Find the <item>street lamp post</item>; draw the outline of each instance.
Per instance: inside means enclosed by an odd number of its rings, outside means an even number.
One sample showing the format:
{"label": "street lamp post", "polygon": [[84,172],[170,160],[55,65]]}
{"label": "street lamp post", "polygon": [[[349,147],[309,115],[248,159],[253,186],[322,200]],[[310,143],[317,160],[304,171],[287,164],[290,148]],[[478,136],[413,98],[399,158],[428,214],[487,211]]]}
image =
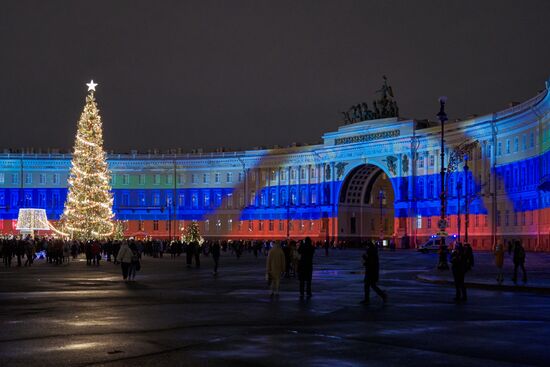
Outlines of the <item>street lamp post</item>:
{"label": "street lamp post", "polygon": [[438,269],[445,270],[449,268],[447,260],[447,248],[445,242],[447,224],[446,215],[446,201],[445,178],[445,159],[444,142],[445,144],[444,135],[444,124],[448,119],[445,110],[446,97],[440,97],[439,100],[440,106],[440,110],[437,115],[440,122],[441,128],[440,167],[440,179],[441,183],[440,190],[440,219],[438,225],[440,232],[440,241],[439,258]]}
{"label": "street lamp post", "polygon": [[458,201],[457,210],[457,216],[458,236],[458,242],[460,242],[461,234],[461,197],[462,185],[462,181],[461,179],[457,179],[457,183],[456,187],[457,191],[457,196]]}
{"label": "street lamp post", "polygon": [[469,217],[469,172],[468,159],[468,155],[465,155],[464,158],[465,162],[464,166],[465,180],[465,229],[464,242],[468,244],[468,239]]}
{"label": "street lamp post", "polygon": [[380,216],[380,245],[382,245],[382,243],[384,236],[384,229],[383,210],[383,201],[385,198],[384,191],[381,189],[380,188],[379,194],[379,198]]}

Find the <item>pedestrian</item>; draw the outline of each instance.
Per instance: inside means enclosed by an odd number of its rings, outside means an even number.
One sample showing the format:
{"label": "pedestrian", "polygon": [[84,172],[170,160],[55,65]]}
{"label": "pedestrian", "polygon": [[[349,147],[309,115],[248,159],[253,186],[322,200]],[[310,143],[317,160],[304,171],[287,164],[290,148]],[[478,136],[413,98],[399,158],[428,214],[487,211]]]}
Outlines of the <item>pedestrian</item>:
{"label": "pedestrian", "polygon": [[454,248],[451,254],[451,259],[452,271],[456,292],[455,299],[454,297],[455,302],[465,301],[467,300],[467,296],[464,278],[465,277],[466,267],[465,252],[463,247],[461,243],[457,243]]}
{"label": "pedestrian", "polygon": [[366,251],[363,255],[363,264],[365,268],[364,285],[364,299],[361,303],[368,305],[370,302],[370,288],[372,288],[381,299],[385,302],[387,301],[387,294],[378,287],[377,283],[379,279],[379,260],[378,247],[371,241],[369,241],[366,247]]}
{"label": "pedestrian", "polygon": [[117,255],[116,260],[121,263],[121,265],[123,280],[126,281],[128,277],[129,271],[130,265],[131,267],[132,257],[132,250],[130,249],[126,240],[123,240]]}
{"label": "pedestrian", "polygon": [[310,237],[306,237],[304,241],[300,245],[298,249],[298,253],[300,257],[298,263],[298,272],[300,284],[300,298],[304,298],[304,292],[306,289],[308,298],[312,297],[311,283],[312,279],[314,249]]}
{"label": "pedestrian", "polygon": [[271,292],[271,297],[279,295],[279,291],[281,274],[285,272],[286,264],[285,255],[280,245],[279,240],[273,244],[273,248],[269,251],[266,263],[266,278],[269,282],[270,279],[272,294]]}
{"label": "pedestrian", "polygon": [[513,279],[514,283],[517,283],[517,276],[518,268],[521,268],[523,275],[523,282],[526,283],[527,281],[527,277],[525,268],[524,263],[525,265],[525,251],[520,241],[516,240],[514,245],[513,252],[514,274]]}
{"label": "pedestrian", "polygon": [[192,241],[191,243],[187,243],[185,246],[186,260],[186,264],[187,268],[191,268],[193,255],[194,247]]}
{"label": "pedestrian", "polygon": [[502,244],[498,242],[495,246],[494,252],[495,260],[495,264],[498,270],[497,279],[496,279],[499,285],[502,284],[504,277],[503,273],[504,257],[504,248]]}
{"label": "pedestrian", "polygon": [[218,273],[218,268],[220,255],[220,251],[221,247],[219,241],[216,241],[212,246],[212,256],[214,263],[214,268],[213,275],[217,275]]}
{"label": "pedestrian", "polygon": [[474,259],[473,250],[470,244],[465,242],[464,247],[464,252],[465,268],[465,272],[469,271],[473,268],[474,264]]}
{"label": "pedestrian", "polygon": [[140,260],[141,257],[139,252],[135,243],[131,243],[129,246],[130,249],[132,254],[131,257],[131,261],[128,273],[128,278],[131,282],[135,280],[136,271],[138,271],[141,269]]}
{"label": "pedestrian", "polygon": [[195,264],[196,268],[200,268],[200,261],[201,249],[201,245],[197,242],[195,242],[193,247],[194,251]]}

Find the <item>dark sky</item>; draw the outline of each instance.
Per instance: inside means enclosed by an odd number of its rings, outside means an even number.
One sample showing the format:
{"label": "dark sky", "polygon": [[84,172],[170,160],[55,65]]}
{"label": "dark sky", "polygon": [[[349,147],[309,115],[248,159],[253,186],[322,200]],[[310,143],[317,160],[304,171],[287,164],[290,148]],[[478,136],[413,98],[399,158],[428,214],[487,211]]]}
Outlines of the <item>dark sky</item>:
{"label": "dark sky", "polygon": [[399,103],[402,116],[435,119],[438,95],[448,95],[447,112],[452,119],[502,110],[511,101],[521,101],[536,95],[550,75],[550,0],[479,1],[341,1],[268,1],[159,1],[54,1],[1,0],[0,5],[0,148],[33,147],[72,148],[77,120],[83,107],[87,82],[92,78],[98,83],[97,96],[103,119],[106,149],[123,152],[131,149],[170,148],[247,148],[295,142],[317,142],[323,133],[337,128],[341,110],[361,101],[371,102],[382,82],[381,75],[387,75]]}

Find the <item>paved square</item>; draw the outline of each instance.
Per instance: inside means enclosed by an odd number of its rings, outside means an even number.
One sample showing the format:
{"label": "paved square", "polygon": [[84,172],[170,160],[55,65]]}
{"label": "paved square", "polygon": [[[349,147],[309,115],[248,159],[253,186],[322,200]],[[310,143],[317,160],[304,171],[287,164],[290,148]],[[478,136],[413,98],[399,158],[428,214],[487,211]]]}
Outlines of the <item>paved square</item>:
{"label": "paved square", "polygon": [[[98,267],[87,266],[83,260],[72,261],[69,265],[57,266],[38,261],[32,268],[0,268],[1,335],[0,344],[0,366],[122,366],[126,365],[143,366],[176,365],[197,366],[372,366],[384,365],[500,366],[521,364],[547,366],[550,361],[550,295],[489,290],[470,290],[468,304],[453,304],[454,290],[450,287],[419,282],[415,276],[432,268],[436,261],[435,255],[425,255],[410,251],[381,252],[381,287],[389,292],[389,301],[385,306],[376,298],[368,308],[358,304],[362,297],[361,252],[357,250],[333,251],[328,258],[319,250],[314,259],[313,299],[304,302],[299,301],[297,279],[284,279],[280,299],[270,300],[265,280],[265,257],[246,253],[238,260],[228,254],[222,253],[220,275],[212,277],[212,259],[203,257],[200,269],[185,269],[183,256],[172,260],[169,255],[159,259],[145,257],[135,283],[123,283],[118,266],[105,262]],[[477,254],[478,263],[490,264],[489,254]]]}

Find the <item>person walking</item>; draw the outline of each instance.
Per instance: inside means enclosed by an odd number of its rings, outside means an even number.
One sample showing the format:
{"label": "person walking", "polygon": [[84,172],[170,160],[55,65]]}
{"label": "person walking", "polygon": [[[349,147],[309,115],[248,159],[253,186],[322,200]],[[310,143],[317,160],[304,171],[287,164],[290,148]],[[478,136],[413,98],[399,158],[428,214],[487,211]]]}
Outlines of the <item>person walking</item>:
{"label": "person walking", "polygon": [[514,283],[517,283],[517,278],[518,268],[521,268],[523,275],[523,282],[526,283],[527,281],[527,277],[525,268],[524,263],[525,265],[525,250],[519,240],[516,240],[514,245],[513,252],[514,274],[513,279]]}
{"label": "person walking", "polygon": [[466,270],[466,263],[464,249],[461,243],[457,243],[452,252],[450,261],[452,266],[452,271],[456,292],[455,299],[454,297],[455,302],[465,301],[467,300],[467,296],[464,278]]}
{"label": "person walking", "polygon": [[123,280],[126,281],[128,277],[129,273],[129,269],[131,265],[132,259],[132,250],[130,249],[126,240],[124,240],[121,245],[117,255],[116,260],[121,263],[121,265]]}
{"label": "person walking", "polygon": [[136,271],[139,271],[141,268],[140,260],[141,256],[139,252],[135,243],[130,243],[129,247],[131,251],[131,261],[128,273],[128,278],[131,282],[135,280]]}
{"label": "person walking", "polygon": [[306,289],[308,298],[312,297],[311,283],[312,279],[314,249],[310,237],[306,237],[304,241],[301,244],[298,249],[298,253],[300,256],[298,263],[298,272],[300,284],[300,298],[304,298],[304,292]]}
{"label": "person walking", "polygon": [[496,279],[499,285],[502,284],[504,277],[503,273],[504,257],[504,247],[501,243],[497,243],[495,246],[494,252],[495,260],[495,264],[498,270],[497,279]]}
{"label": "person walking", "polygon": [[368,305],[370,302],[370,289],[372,288],[381,299],[385,302],[387,301],[387,294],[378,287],[377,283],[379,279],[379,260],[378,247],[371,241],[369,241],[366,247],[366,251],[363,255],[363,264],[365,268],[364,285],[364,299],[361,303]]}
{"label": "person walking", "polygon": [[269,251],[266,263],[266,278],[270,280],[272,293],[271,292],[271,297],[279,295],[279,291],[281,274],[285,272],[286,264],[285,255],[280,245],[280,241],[276,241],[270,251]]}
{"label": "person walking", "polygon": [[214,263],[214,269],[213,274],[215,277],[218,273],[218,269],[220,254],[221,247],[219,241],[216,241],[212,246],[212,256]]}

